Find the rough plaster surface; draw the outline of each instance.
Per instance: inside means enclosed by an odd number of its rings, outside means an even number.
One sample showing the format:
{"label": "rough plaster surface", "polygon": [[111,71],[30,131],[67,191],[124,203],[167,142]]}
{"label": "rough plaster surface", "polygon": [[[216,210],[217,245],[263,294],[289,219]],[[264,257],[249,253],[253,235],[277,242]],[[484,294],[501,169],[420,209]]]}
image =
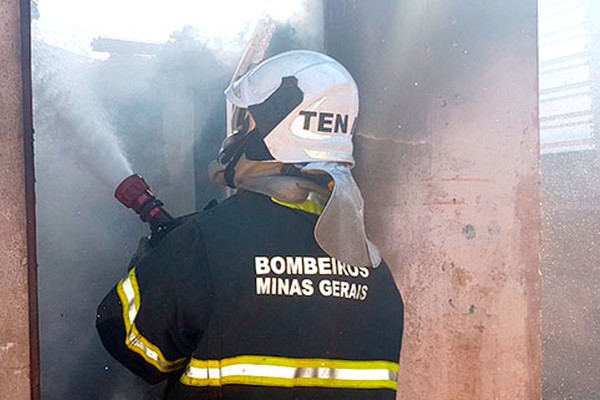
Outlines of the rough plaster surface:
{"label": "rough plaster surface", "polygon": [[540,275],[539,161],[537,115],[536,1],[511,0],[505,3],[431,0],[420,2],[391,2],[329,1],[337,15],[345,13],[345,23],[330,28],[328,50],[350,67],[361,89],[361,118],[357,136],[357,177],[365,198],[368,230],[390,264],[404,297],[406,307],[404,343],[400,371],[398,399],[448,400],[537,399],[541,398]]}
{"label": "rough plaster surface", "polygon": [[0,213],[0,230],[3,234],[0,243],[0,339],[0,399],[30,399],[29,374],[29,344],[28,321],[29,316],[27,274],[27,245],[26,241],[23,154],[22,98],[21,79],[19,4],[17,0],[0,1],[0,30],[2,37],[0,41],[0,196],[3,204]]}

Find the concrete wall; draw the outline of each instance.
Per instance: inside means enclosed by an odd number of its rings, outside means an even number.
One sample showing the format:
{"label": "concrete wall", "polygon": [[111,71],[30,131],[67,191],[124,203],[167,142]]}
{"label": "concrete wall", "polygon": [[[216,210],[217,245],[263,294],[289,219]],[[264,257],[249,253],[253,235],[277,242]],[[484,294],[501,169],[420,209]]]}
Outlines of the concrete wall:
{"label": "concrete wall", "polygon": [[537,399],[541,398],[540,279],[539,268],[540,229],[539,160],[537,116],[537,64],[536,1],[510,0],[499,2],[474,2],[466,0],[372,1],[329,0],[326,4],[326,45],[328,52],[346,64],[357,79],[361,92],[361,115],[357,138],[357,176],[366,201],[368,231],[381,247],[403,293],[406,306],[405,331],[399,382],[399,399],[482,399]]}
{"label": "concrete wall", "polygon": [[542,270],[544,275],[543,330],[544,360],[544,400],[579,399],[600,399],[600,277],[600,249],[598,242],[600,235],[600,188],[598,184],[600,173],[597,150],[557,154],[547,154],[543,156],[542,170],[543,174],[543,239]]}
{"label": "concrete wall", "polygon": [[31,399],[30,381],[36,382],[31,376],[36,367],[30,364],[30,347],[28,265],[26,194],[24,145],[23,100],[21,58],[21,34],[19,0],[7,0],[0,2],[0,31],[2,38],[0,42],[0,139],[0,198],[2,202],[2,210],[0,214],[0,230],[2,237],[0,246],[0,399]]}

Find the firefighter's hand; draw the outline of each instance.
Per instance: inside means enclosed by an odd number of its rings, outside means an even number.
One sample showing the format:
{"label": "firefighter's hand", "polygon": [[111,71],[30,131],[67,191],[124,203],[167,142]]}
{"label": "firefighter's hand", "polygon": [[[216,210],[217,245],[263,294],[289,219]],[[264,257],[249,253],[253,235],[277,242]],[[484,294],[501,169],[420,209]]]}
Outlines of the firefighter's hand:
{"label": "firefighter's hand", "polygon": [[147,255],[151,252],[152,248],[150,244],[150,237],[142,237],[139,242],[138,247],[136,251],[130,260],[128,266],[128,270],[130,270],[134,267]]}

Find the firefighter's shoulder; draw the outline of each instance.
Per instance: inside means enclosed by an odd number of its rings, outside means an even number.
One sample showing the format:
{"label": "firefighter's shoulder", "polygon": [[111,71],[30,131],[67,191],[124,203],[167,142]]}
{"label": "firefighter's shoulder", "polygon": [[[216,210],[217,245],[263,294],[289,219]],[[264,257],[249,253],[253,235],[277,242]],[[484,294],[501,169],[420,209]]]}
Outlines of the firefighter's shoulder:
{"label": "firefighter's shoulder", "polygon": [[219,216],[219,214],[231,212],[231,206],[235,207],[236,199],[237,196],[234,195],[222,201],[218,201],[214,199],[207,203],[201,211],[198,211],[175,218],[171,222],[173,229],[187,225],[188,230],[192,226],[196,225]]}

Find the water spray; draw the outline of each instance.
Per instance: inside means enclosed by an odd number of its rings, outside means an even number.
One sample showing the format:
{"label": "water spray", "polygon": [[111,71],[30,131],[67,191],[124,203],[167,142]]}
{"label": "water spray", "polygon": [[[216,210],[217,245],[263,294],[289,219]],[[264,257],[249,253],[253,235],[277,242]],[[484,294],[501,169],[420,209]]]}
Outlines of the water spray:
{"label": "water spray", "polygon": [[[172,229],[177,225],[172,217],[163,207],[163,203],[155,197],[148,185],[140,175],[132,174],[123,180],[118,186],[115,192],[115,196],[118,201],[138,214],[142,221],[149,223],[152,233],[150,241],[152,245],[158,242]],[[256,28],[248,44],[232,78],[232,82],[248,71],[251,66],[260,62],[264,57],[271,41],[276,25],[274,21],[268,16],[264,16]],[[229,103],[227,109],[229,115],[233,108]],[[228,124],[232,118],[227,117]],[[228,125],[228,133],[230,128]]]}
{"label": "water spray", "polygon": [[149,186],[141,176],[137,174],[132,174],[121,182],[114,193],[116,199],[128,208],[130,208],[137,214],[143,222],[147,222],[150,226],[152,232],[152,236],[156,241],[163,237],[168,231],[170,227],[169,222],[173,221],[173,217],[163,208],[163,204],[152,192]]}

